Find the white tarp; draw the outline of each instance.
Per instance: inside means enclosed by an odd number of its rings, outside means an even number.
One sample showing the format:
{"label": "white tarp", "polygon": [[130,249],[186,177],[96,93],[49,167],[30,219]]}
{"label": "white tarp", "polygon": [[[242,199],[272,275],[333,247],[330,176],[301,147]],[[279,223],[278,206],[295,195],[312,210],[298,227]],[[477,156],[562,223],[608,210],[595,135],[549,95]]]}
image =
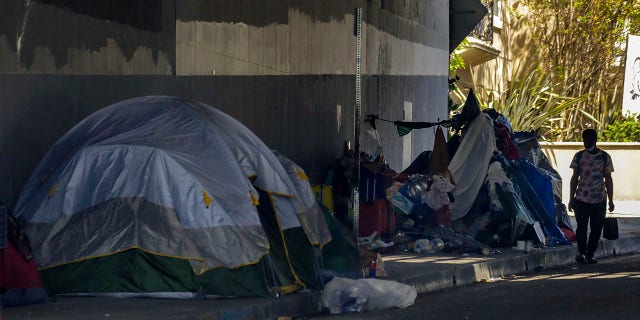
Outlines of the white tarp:
{"label": "white tarp", "polygon": [[[254,263],[268,251],[268,243],[255,206],[259,196],[248,176],[256,176],[255,185],[272,195],[278,195],[274,205],[283,229],[301,226],[299,216],[305,209],[297,197],[296,186],[274,153],[249,130],[239,122],[218,110],[197,102],[171,97],[156,96],[136,98],[118,103],[96,112],[75,126],[55,144],[40,163],[23,189],[16,206],[15,214],[28,222],[26,229],[40,265],[44,267],[112,253],[136,247],[159,254],[192,260],[196,273],[220,266],[233,267]],[[324,245],[329,240],[327,232],[309,236]],[[326,230],[323,219],[315,230]]]}
{"label": "white tarp", "polygon": [[483,112],[470,122],[467,129],[462,136],[460,144],[451,161],[448,168],[451,173],[456,184],[452,192],[455,200],[451,208],[451,219],[456,220],[464,217],[472,206],[485,179],[491,157],[496,148],[496,140],[493,126],[490,119]]}

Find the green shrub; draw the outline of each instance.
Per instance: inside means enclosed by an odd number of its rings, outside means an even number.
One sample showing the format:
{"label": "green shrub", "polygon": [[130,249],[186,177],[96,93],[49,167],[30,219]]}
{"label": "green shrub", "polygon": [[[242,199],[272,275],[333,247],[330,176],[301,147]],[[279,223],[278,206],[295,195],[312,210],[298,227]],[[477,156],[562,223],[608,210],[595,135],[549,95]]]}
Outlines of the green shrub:
{"label": "green shrub", "polygon": [[625,116],[618,114],[613,123],[607,125],[603,131],[601,141],[616,142],[640,142],[640,117],[636,114]]}

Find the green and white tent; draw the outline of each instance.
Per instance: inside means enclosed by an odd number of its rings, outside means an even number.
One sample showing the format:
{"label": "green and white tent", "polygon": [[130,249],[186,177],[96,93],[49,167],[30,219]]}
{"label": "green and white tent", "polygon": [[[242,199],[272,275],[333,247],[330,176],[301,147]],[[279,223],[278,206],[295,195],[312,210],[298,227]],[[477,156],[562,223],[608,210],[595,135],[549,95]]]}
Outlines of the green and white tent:
{"label": "green and white tent", "polygon": [[219,110],[196,101],[164,96],[152,96],[127,100],[102,109],[83,120],[62,137],[48,152],[25,185],[15,208],[16,216],[24,223],[46,287],[51,293],[128,296],[173,297],[189,298],[200,294],[226,296],[260,296],[272,293],[289,293],[301,288],[317,288],[321,286],[317,261],[321,247],[332,240],[322,212],[314,198],[304,171],[284,156],[276,154],[242,124]]}

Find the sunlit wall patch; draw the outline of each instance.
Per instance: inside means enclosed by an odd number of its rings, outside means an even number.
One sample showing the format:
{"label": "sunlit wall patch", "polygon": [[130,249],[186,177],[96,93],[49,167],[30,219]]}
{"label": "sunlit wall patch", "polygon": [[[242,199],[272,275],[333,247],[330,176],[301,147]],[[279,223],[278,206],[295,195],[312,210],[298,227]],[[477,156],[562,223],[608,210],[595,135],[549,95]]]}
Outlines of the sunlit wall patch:
{"label": "sunlit wall patch", "polygon": [[340,132],[342,120],[342,106],[339,104],[337,104],[336,107],[336,115],[337,131]]}

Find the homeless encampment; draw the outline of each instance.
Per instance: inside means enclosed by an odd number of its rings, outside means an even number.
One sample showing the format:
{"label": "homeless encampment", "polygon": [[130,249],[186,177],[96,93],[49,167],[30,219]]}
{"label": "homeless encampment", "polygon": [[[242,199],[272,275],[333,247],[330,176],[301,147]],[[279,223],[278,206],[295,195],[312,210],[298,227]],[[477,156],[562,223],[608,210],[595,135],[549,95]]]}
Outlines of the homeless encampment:
{"label": "homeless encampment", "polygon": [[[454,178],[465,182],[456,184],[453,194],[456,199],[452,207],[452,219],[459,219],[471,214],[471,218],[478,218],[473,209],[479,198],[493,199],[487,209],[479,215],[485,215],[486,224],[481,231],[488,231],[499,235],[501,228],[508,236],[500,244],[509,246],[524,235],[527,226],[540,230],[535,239],[545,245],[570,244],[556,222],[556,212],[551,178],[527,159],[522,158],[509,120],[493,109],[480,110],[474,94],[471,90],[464,107],[476,110],[461,132],[457,137],[459,141],[449,167]],[[466,109],[467,114],[472,113]],[[493,170],[489,170],[493,164]]]}
{"label": "homeless encampment", "polygon": [[241,123],[217,109],[199,102],[164,96],[150,96],[127,100],[99,110],[76,125],[52,147],[30,177],[18,199],[15,211],[32,242],[33,253],[39,264],[45,287],[53,294],[106,294],[120,296],[142,296],[187,298],[204,294],[219,296],[260,296],[292,292],[301,288],[319,288],[322,282],[318,265],[320,250],[331,238],[323,213],[315,200],[304,171],[284,156],[275,153]]}
{"label": "homeless encampment", "polygon": [[[475,251],[487,245],[498,247],[514,246],[517,240],[530,240],[542,246],[553,246],[570,243],[564,234],[571,234],[571,228],[559,194],[559,177],[552,169],[541,152],[535,136],[527,135],[526,145],[516,139],[508,119],[493,109],[481,110],[474,93],[471,89],[461,112],[450,119],[436,123],[392,121],[381,119],[376,115],[370,115],[367,119],[373,126],[376,119],[394,123],[398,128],[399,135],[405,134],[410,130],[437,126],[433,151],[424,151],[402,174],[408,175],[406,184],[394,182],[395,186],[391,200],[401,226],[407,226],[402,234],[412,233],[424,238],[445,237],[452,241],[452,247]],[[448,180],[455,185],[449,193],[449,201],[441,190],[440,201],[435,206],[428,201],[439,188],[434,188],[434,182]],[[446,150],[441,146],[445,138],[440,134],[441,126],[449,126],[453,135],[446,143]],[[435,228],[415,228],[414,224],[423,224]],[[450,203],[449,213],[440,205]],[[450,222],[442,218],[449,215]]]}

